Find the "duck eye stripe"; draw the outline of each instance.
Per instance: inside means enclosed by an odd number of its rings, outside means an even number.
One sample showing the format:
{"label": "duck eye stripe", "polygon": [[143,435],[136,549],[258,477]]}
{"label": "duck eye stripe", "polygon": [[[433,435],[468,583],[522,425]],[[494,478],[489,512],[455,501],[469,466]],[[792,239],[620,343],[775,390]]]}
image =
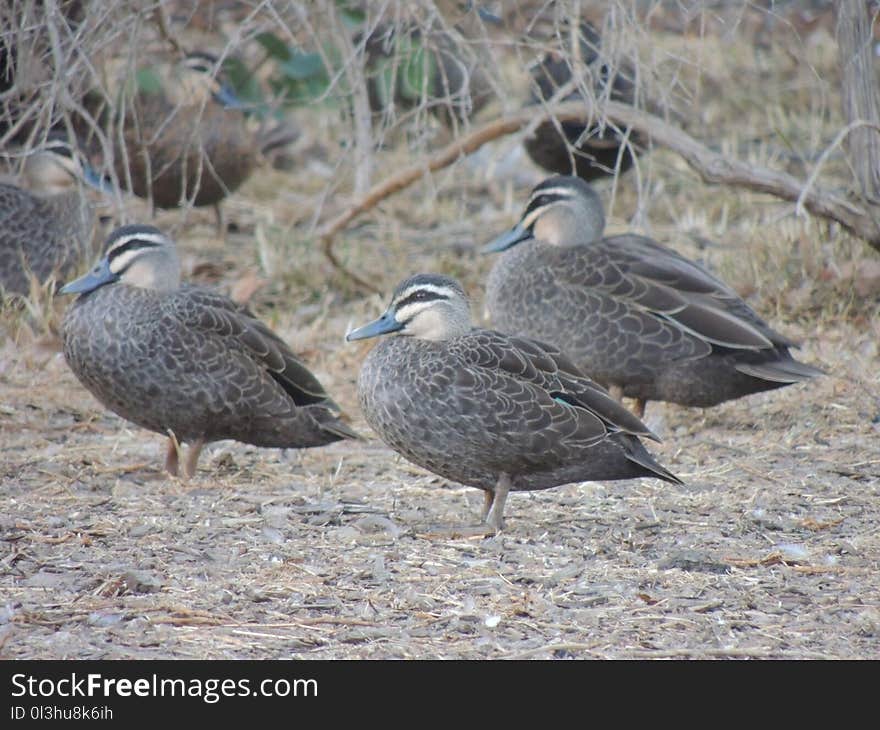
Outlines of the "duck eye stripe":
{"label": "duck eye stripe", "polygon": [[115,246],[109,251],[108,256],[111,260],[115,259],[131,251],[141,249],[151,249],[161,247],[162,243],[158,241],[142,238],[133,238],[125,241],[125,242]]}
{"label": "duck eye stripe", "polygon": [[530,216],[533,213],[547,207],[557,200],[543,195],[532,199],[527,206],[523,214],[522,219],[524,220]]}
{"label": "duck eye stripe", "polygon": [[404,298],[398,300],[395,304],[395,308],[399,310],[411,304],[442,300],[448,299],[448,296],[439,292],[426,289],[419,289],[405,294]]}
{"label": "duck eye stripe", "polygon": [[451,299],[455,294],[455,290],[447,286],[430,282],[414,282],[408,286],[402,288],[397,291],[392,299],[392,305],[397,306],[405,302],[408,303],[414,301],[428,301],[442,299]]}

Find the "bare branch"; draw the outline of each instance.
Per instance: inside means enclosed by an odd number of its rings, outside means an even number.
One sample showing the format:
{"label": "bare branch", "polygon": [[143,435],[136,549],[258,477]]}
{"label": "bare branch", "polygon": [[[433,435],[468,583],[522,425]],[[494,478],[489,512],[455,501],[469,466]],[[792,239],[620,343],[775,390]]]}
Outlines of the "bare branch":
{"label": "bare branch", "polygon": [[374,165],[372,131],[372,116],[367,91],[367,83],[364,73],[364,64],[360,62],[355,48],[339,16],[339,9],[332,4],[330,17],[335,26],[335,36],[345,59],[344,68],[351,96],[352,115],[354,126],[354,138],[356,154],[356,161],[354,181],[356,194],[361,194],[368,189]]}
{"label": "bare branch", "polygon": [[165,39],[178,55],[182,57],[186,56],[187,52],[177,37],[171,30],[166,11],[165,5],[160,2],[154,11],[154,15],[159,32],[161,37]]}
{"label": "bare branch", "polygon": [[795,211],[796,215],[803,215],[803,201],[808,192],[812,187],[823,165],[833,151],[840,146],[850,133],[856,130],[864,127],[868,127],[880,132],[880,125],[871,122],[860,120],[856,120],[840,130],[833,141],[821,154],[807,180],[797,201]]}
{"label": "bare branch", "polygon": [[870,18],[865,0],[844,0],[838,7],[837,31],[838,51],[842,82],[842,101],[844,117],[850,124],[862,119],[870,123],[854,129],[853,134],[846,136],[846,146],[849,153],[849,159],[859,187],[861,196],[875,204],[880,204],[880,133],[872,126],[880,124],[880,95],[874,63],[872,24],[877,20]]}
{"label": "bare branch", "polygon": [[488,142],[503,136],[517,131],[528,123],[534,110],[527,119],[523,113],[506,118],[497,119],[460,138],[423,163],[413,165],[398,172],[372,188],[360,201],[323,227],[319,233],[325,255],[335,267],[351,279],[361,288],[374,293],[382,293],[379,289],[343,267],[333,251],[333,243],[335,235],[345,228],[352,220],[395,193],[407,187],[430,172],[445,168],[461,157],[472,153]]}

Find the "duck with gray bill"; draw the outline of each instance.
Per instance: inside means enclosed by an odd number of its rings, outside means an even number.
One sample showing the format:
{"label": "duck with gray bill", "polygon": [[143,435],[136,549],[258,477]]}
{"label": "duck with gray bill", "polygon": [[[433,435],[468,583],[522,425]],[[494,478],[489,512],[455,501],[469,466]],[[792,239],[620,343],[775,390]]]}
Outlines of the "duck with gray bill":
{"label": "duck with gray bill", "polygon": [[226,438],[263,447],[308,448],[358,436],[339,417],[339,409],[315,377],[286,344],[245,307],[209,289],[180,283],[180,265],[174,242],[157,229],[147,225],[129,225],[116,229],[107,240],[104,256],[89,273],[63,287],[60,293],[79,295],[64,315],[62,335],[64,355],[75,376],[106,408],[137,425],[170,437],[165,469],[174,476],[179,472],[178,444],[191,444],[182,475],[193,476],[202,446]]}
{"label": "duck with gray bill", "polygon": [[93,254],[95,214],[79,184],[84,183],[105,192],[98,177],[66,135],[52,132],[42,147],[27,154],[23,162],[21,180],[0,181],[0,290],[7,294],[28,296],[32,279],[41,286],[53,276],[66,277],[85,266]]}
{"label": "duck with gray bill", "polygon": [[709,407],[731,399],[800,382],[822,374],[819,369],[795,360],[789,350],[797,344],[774,330],[728,286],[698,264],[644,236],[632,234],[603,237],[605,220],[601,199],[589,185],[575,176],[558,176],[547,179],[534,188],[518,224],[483,247],[485,252],[504,252],[492,268],[487,284],[486,303],[493,325],[516,334],[544,339],[563,347],[579,367],[618,396],[637,398],[636,414],[642,418],[647,401],[656,399],[686,406]]}
{"label": "duck with gray bill", "polygon": [[257,167],[262,153],[291,139],[273,134],[271,139],[252,132],[248,127],[243,105],[228,82],[218,58],[210,53],[195,51],[173,64],[158,64],[141,70],[140,75],[149,80],[127,103],[120,102],[115,110],[116,116],[108,121],[108,133],[116,142],[113,158],[113,167],[120,184],[138,197],[150,199],[155,207],[166,209],[184,206],[213,206],[219,231],[223,230],[222,201],[241,186]]}
{"label": "duck with gray bill", "polygon": [[500,531],[508,491],[540,490],[574,482],[652,477],[675,483],[681,482],[653,458],[639,439],[655,438],[646,426],[585,375],[556,346],[472,326],[467,296],[456,279],[421,273],[398,284],[387,310],[380,318],[347,334],[348,341],[394,334],[378,343],[364,360],[358,379],[359,400],[367,421],[387,445],[411,461],[447,479],[485,490],[484,522],[490,530]]}

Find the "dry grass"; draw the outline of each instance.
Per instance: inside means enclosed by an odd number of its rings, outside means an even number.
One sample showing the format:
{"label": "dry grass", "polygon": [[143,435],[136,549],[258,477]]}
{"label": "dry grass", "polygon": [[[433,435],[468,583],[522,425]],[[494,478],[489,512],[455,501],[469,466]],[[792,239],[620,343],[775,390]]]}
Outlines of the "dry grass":
{"label": "dry grass", "polygon": [[[880,625],[880,440],[878,290],[858,275],[873,258],[862,245],[821,222],[793,218],[793,207],[760,195],[706,187],[674,156],[658,149],[619,181],[598,186],[607,204],[613,200],[610,230],[641,229],[715,269],[782,331],[804,342],[799,357],[829,370],[826,378],[702,411],[652,403],[648,422],[665,438],[657,457],[686,482],[681,488],[649,480],[576,485],[510,498],[506,532],[492,539],[456,538],[440,529],[475,521],[482,494],[443,481],[403,461],[376,440],[287,453],[225,442],[207,448],[197,478],[186,484],[162,475],[159,439],[106,412],[76,383],[51,337],[65,300],[3,311],[0,361],[0,655],[11,658],[875,658]],[[238,230],[217,241],[210,211],[162,212],[156,224],[175,231],[187,271],[228,290],[251,271],[266,280],[251,304],[297,350],[366,434],[354,389],[359,365],[370,345],[344,345],[344,331],[377,315],[383,302],[361,296],[325,261],[314,238],[316,225],[351,200],[352,163],[345,117],[325,108],[296,111],[302,131],[291,172],[264,169],[227,203],[226,213]],[[821,29],[800,43],[779,31],[769,47],[755,48],[743,32],[682,35],[650,31],[648,52],[694,101],[685,108],[690,132],[734,154],[804,175],[840,126],[833,40]],[[462,279],[482,314],[481,291],[491,262],[473,248],[515,220],[530,185],[543,176],[508,139],[388,200],[339,237],[337,251],[351,267],[389,291],[399,279],[418,270],[450,272]],[[376,154],[375,180],[418,155],[404,137]],[[848,184],[842,157],[834,155],[821,179],[832,186]]]}

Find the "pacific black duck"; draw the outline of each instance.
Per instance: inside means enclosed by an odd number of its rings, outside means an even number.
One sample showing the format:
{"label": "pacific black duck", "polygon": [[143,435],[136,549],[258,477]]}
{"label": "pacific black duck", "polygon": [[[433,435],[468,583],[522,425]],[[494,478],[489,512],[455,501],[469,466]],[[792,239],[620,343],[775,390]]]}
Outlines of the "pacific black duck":
{"label": "pacific black duck", "polygon": [[93,255],[95,218],[94,213],[79,183],[97,184],[97,176],[86,166],[76,150],[65,141],[53,136],[44,147],[29,154],[23,162],[20,176],[13,182],[0,180],[0,288],[7,294],[28,295],[32,279],[42,285],[53,275],[63,278],[73,273]]}
{"label": "pacific black duck", "polygon": [[369,424],[389,446],[413,462],[445,478],[486,491],[483,519],[489,528],[500,531],[508,491],[545,489],[573,482],[653,477],[680,484],[677,478],[658,464],[644,447],[639,437],[655,438],[645,425],[582,373],[556,346],[472,326],[467,297],[457,281],[444,276],[422,274],[410,277],[397,286],[387,311],[377,320],[347,334],[347,341],[397,333],[374,347],[362,365],[358,381],[359,402]]}
{"label": "pacific black duck", "polygon": [[368,98],[372,113],[387,115],[391,118],[400,113],[419,108],[432,113],[450,130],[464,124],[482,109],[492,97],[493,88],[485,67],[484,22],[496,23],[497,19],[482,8],[472,6],[464,10],[446,8],[447,22],[423,29],[411,23],[381,24],[372,31],[364,43]]}
{"label": "pacific black duck", "polygon": [[182,472],[186,477],[193,475],[202,446],[215,440],[231,439],[263,447],[300,448],[319,446],[357,435],[337,417],[338,408],[315,377],[287,346],[246,308],[213,291],[180,283],[180,266],[174,243],[157,229],[147,225],[128,225],[117,229],[108,237],[104,256],[89,273],[65,286],[60,293],[80,295],[65,313],[62,328],[63,349],[69,366],[87,389],[107,408],[141,427],[170,436],[165,469],[175,476],[179,468],[177,443],[192,444]]}
{"label": "pacific black duck", "polygon": [[[248,178],[257,164],[261,150],[259,140],[248,127],[243,110],[230,87],[217,76],[218,58],[206,53],[194,52],[169,68],[159,65],[141,70],[137,77],[138,86],[128,103],[120,103],[115,124],[122,130],[121,141],[114,151],[113,165],[120,184],[139,197],[151,199],[154,206],[165,209],[186,205],[214,207],[219,227],[223,223],[219,206],[225,197],[238,189]],[[119,132],[111,132],[114,139],[120,139]]]}
{"label": "pacific black duck", "polygon": [[[644,140],[633,132],[626,140],[610,126],[588,125],[581,122],[548,120],[540,124],[531,135],[524,140],[524,148],[533,162],[549,172],[567,175],[573,174],[589,181],[627,171],[634,163],[634,150],[644,147]],[[532,103],[537,104],[549,101],[560,88],[574,78],[580,78],[592,88],[594,98],[598,100],[607,99],[628,104],[634,104],[635,88],[632,78],[632,70],[625,66],[613,68],[601,53],[601,37],[591,23],[580,23],[579,43],[580,63],[576,62],[572,53],[548,52],[532,69],[533,92]],[[576,88],[561,100],[574,101],[582,98],[582,90]]]}
{"label": "pacific black duck", "polygon": [[488,278],[486,302],[494,326],[525,336],[539,336],[563,347],[579,367],[618,396],[637,398],[637,414],[643,417],[646,401],[658,400],[705,408],[732,399],[802,381],[822,374],[821,370],[794,360],[788,349],[797,345],[768,326],[732,289],[697,264],[645,236],[630,234],[602,238],[605,222],[601,199],[580,177],[550,177],[534,188],[518,225],[486,245],[485,251],[506,251],[495,264]]}

